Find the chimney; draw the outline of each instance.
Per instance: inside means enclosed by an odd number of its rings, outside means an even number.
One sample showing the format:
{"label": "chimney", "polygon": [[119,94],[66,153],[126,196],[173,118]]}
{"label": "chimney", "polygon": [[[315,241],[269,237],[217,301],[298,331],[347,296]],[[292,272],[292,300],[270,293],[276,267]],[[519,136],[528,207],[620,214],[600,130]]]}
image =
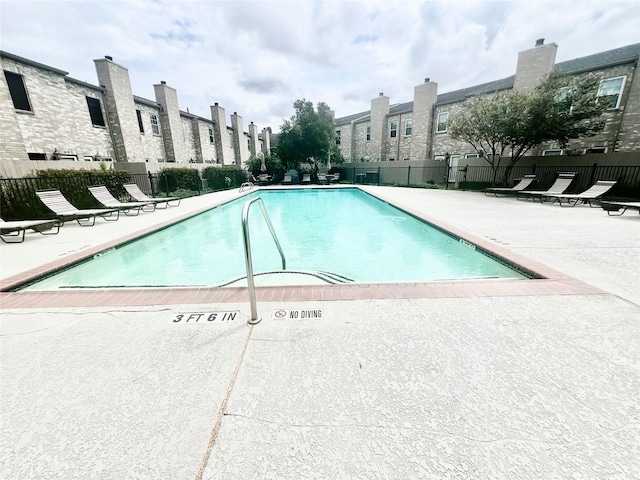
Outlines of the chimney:
{"label": "chimney", "polygon": [[105,59],[112,61],[113,61],[113,57],[111,56],[105,56]]}
{"label": "chimney", "polygon": [[384,95],[383,92],[380,92],[379,95],[381,97],[385,96]]}
{"label": "chimney", "polygon": [[536,40],[535,47],[538,47],[544,45],[544,38],[541,38]]}
{"label": "chimney", "polygon": [[428,77],[426,78],[425,78],[424,82],[427,83],[431,82],[430,81],[430,78]]}
{"label": "chimney", "polygon": [[161,81],[161,83],[160,81],[161,85],[166,85],[166,81]]}

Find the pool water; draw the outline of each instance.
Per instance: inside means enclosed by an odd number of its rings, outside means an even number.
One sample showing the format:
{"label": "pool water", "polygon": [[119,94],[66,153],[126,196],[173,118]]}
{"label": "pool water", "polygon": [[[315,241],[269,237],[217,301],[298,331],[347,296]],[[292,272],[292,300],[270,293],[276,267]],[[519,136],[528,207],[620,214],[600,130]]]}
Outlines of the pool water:
{"label": "pool water", "polygon": [[[497,261],[466,243],[358,189],[338,188],[334,189],[302,189],[260,190],[122,246],[100,254],[87,261],[26,287],[30,290],[53,290],[63,288],[92,288],[190,286],[223,286],[246,275],[243,248],[241,217],[244,203],[257,195],[262,199],[284,252],[288,271],[329,273],[334,280],[364,283],[381,282],[410,282],[486,278],[525,278],[521,273]],[[254,274],[281,270],[281,258],[260,211],[259,204],[251,207],[249,219]]]}

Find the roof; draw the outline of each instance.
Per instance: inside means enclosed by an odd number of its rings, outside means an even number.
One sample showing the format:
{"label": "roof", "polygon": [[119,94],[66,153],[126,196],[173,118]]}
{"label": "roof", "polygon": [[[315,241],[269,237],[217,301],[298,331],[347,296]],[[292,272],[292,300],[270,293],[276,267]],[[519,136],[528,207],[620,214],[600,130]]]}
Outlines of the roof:
{"label": "roof", "polygon": [[577,73],[594,70],[616,65],[637,61],[640,55],[640,43],[634,44],[607,51],[555,64],[555,70],[566,73]]}
{"label": "roof", "polygon": [[[554,68],[558,71],[573,74],[638,61],[640,54],[640,43],[634,44],[595,54],[555,64]],[[485,94],[504,90],[513,89],[515,74],[508,77],[438,95],[436,105],[441,105],[458,102],[477,94]],[[360,119],[368,119],[371,110],[335,119],[336,125],[347,124]],[[389,115],[395,115],[401,113],[413,111],[413,102],[407,102],[392,106],[389,110]]]}

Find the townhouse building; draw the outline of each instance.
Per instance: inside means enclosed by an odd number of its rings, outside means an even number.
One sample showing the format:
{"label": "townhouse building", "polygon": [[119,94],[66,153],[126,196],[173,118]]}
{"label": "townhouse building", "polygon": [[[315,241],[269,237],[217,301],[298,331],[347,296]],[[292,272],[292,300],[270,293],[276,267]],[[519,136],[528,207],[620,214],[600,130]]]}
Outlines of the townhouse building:
{"label": "townhouse building", "polygon": [[5,52],[0,52],[0,57],[3,73],[0,77],[0,134],[3,147],[0,151],[0,176],[19,177],[28,175],[35,170],[56,168],[78,169],[99,168],[101,164],[115,164],[134,173],[155,172],[165,167],[184,166],[201,169],[208,165],[234,165],[241,168],[250,157],[269,150],[269,129],[259,130],[252,121],[245,132],[242,117],[235,111],[230,117],[231,125],[227,124],[226,110],[217,103],[210,107],[211,119],[180,110],[177,91],[162,81],[154,86],[155,99],[146,99],[133,94],[128,68],[116,63],[110,55],[94,61],[99,85],[94,85],[69,77],[65,71]]}
{"label": "townhouse building", "polygon": [[544,39],[539,39],[533,48],[519,53],[515,73],[508,77],[446,93],[438,93],[438,85],[429,78],[414,88],[413,102],[390,104],[390,98],[382,93],[371,101],[371,109],[335,119],[336,141],[347,162],[375,162],[420,161],[426,165],[443,160],[448,152],[453,170],[464,158],[466,164],[479,165],[483,162],[470,145],[462,141],[452,139],[448,133],[448,125],[470,97],[511,90],[524,91],[533,89],[554,70],[572,75],[596,75],[601,79],[597,96],[607,96],[612,99],[608,109],[604,112],[605,128],[595,136],[572,141],[567,149],[561,149],[559,145],[543,144],[528,152],[529,156],[544,156],[602,154],[640,151],[640,79],[636,73],[640,51],[639,43],[559,63],[555,62],[558,46],[554,43],[544,44]]}

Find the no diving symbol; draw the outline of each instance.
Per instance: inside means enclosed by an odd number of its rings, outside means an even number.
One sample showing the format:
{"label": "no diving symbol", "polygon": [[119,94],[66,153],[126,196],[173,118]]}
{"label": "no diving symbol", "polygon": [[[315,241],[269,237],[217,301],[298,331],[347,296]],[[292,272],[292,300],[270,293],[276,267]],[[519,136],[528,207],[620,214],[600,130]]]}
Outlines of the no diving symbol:
{"label": "no diving symbol", "polygon": [[279,319],[286,318],[288,312],[285,310],[277,310],[273,312],[273,318],[275,319]]}

